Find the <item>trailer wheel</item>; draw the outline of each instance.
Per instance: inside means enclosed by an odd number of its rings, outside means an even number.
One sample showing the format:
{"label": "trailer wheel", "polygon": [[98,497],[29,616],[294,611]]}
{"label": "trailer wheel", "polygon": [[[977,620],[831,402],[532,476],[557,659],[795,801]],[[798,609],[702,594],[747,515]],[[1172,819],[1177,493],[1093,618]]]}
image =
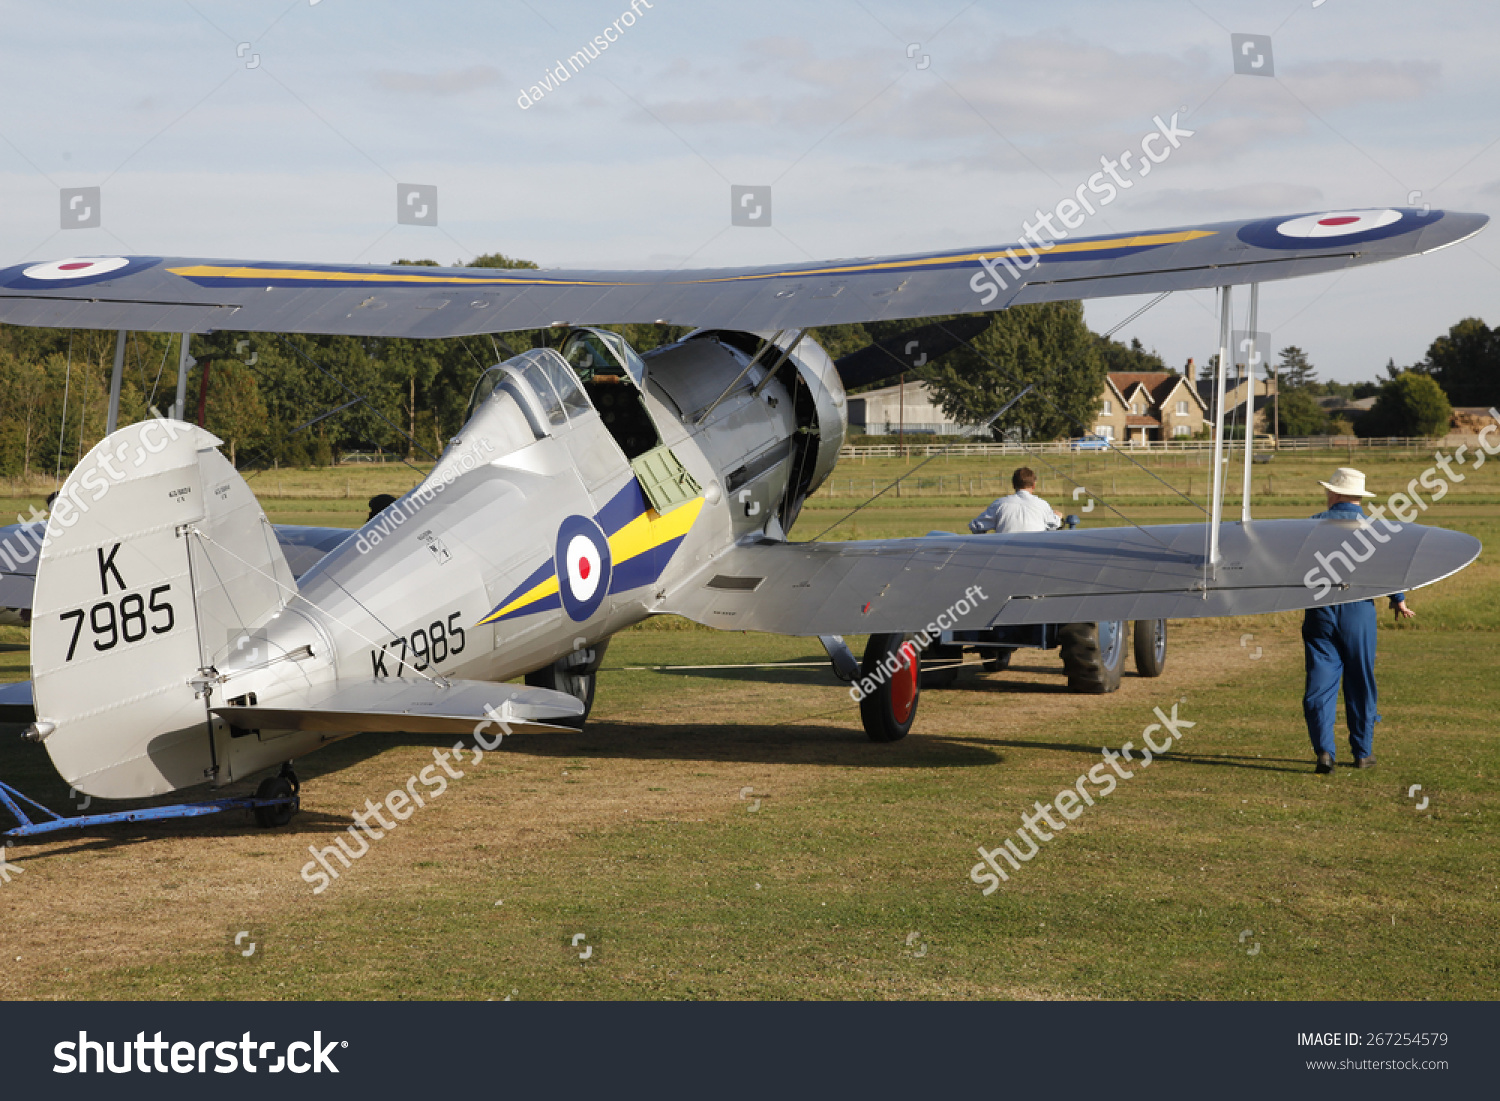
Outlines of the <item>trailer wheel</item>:
{"label": "trailer wheel", "polygon": [[1060,647],[1070,692],[1086,694],[1102,694],[1116,691],[1120,686],[1125,654],[1125,625],[1123,621],[1065,624],[1059,630]]}
{"label": "trailer wheel", "polygon": [[[920,658],[916,648],[903,633],[870,635],[865,651],[861,671],[861,681],[872,680],[875,688],[860,698],[861,719],[868,737],[875,742],[895,742],[905,737],[914,723],[921,690]],[[885,672],[888,663],[896,666],[894,674]]]}
{"label": "trailer wheel", "polygon": [[258,786],[255,797],[259,799],[268,799],[291,798],[291,802],[270,806],[255,807],[253,812],[258,825],[264,828],[279,828],[287,825],[299,808],[295,778],[284,774],[266,779]]}
{"label": "trailer wheel", "polygon": [[943,689],[951,687],[957,680],[963,660],[963,648],[959,646],[947,646],[936,644],[923,649],[920,654],[921,667],[921,687],[925,689]]}
{"label": "trailer wheel", "polygon": [[1158,677],[1164,672],[1167,649],[1167,620],[1134,621],[1133,634],[1134,657],[1137,673],[1144,677]]}
{"label": "trailer wheel", "polygon": [[1014,648],[999,648],[1001,649],[981,651],[986,655],[983,660],[983,669],[989,673],[997,673],[1007,670],[1010,666]]}

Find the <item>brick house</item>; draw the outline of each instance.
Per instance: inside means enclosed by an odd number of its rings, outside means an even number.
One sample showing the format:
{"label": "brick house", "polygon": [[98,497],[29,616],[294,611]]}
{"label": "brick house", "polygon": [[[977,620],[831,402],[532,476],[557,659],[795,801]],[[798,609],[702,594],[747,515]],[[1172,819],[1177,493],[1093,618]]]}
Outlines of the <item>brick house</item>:
{"label": "brick house", "polygon": [[1118,442],[1141,443],[1192,437],[1202,430],[1208,417],[1208,407],[1188,378],[1168,372],[1109,372],[1092,433]]}

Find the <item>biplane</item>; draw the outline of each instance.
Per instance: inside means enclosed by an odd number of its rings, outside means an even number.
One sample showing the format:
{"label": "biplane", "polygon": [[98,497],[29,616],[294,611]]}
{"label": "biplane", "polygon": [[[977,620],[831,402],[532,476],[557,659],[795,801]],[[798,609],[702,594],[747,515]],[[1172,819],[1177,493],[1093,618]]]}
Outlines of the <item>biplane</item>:
{"label": "biplane", "polygon": [[[1383,209],[1326,212],[1042,243],[780,266],[687,271],[503,270],[102,256],[23,264],[0,271],[0,323],[184,334],[224,331],[434,338],[554,329],[557,346],[528,350],[487,368],[474,390],[465,423],[422,482],[359,530],[274,527],[209,431],[168,417],[116,428],[68,476],[45,522],[26,531],[31,560],[7,565],[0,601],[31,623],[31,681],[7,694],[34,714],[28,732],[77,791],[114,800],[257,777],[267,823],[284,822],[296,800],[292,761],[334,740],[370,731],[465,735],[487,721],[518,731],[576,727],[587,717],[609,637],[651,615],[674,614],[714,628],[820,637],[841,676],[870,684],[860,711],[873,741],[903,738],[915,720],[921,683],[912,630],[957,605],[949,625],[958,632],[1041,623],[1172,619],[1268,613],[1371,598],[1430,584],[1466,566],[1481,550],[1475,538],[1430,526],[1387,524],[1371,554],[1328,592],[1304,582],[1359,526],[1342,520],[1223,520],[1223,462],[1215,451],[1217,494],[1207,523],[1081,530],[1064,539],[1028,534],[798,542],[787,538],[804,504],[834,469],[847,429],[846,388],[903,371],[899,342],[833,361],[807,331],[819,325],[986,313],[1025,303],[1220,287],[1222,395],[1231,287],[1347,269],[1446,248],[1479,232],[1487,217],[1435,210]],[[628,323],[692,326],[686,337],[642,355],[606,326]],[[965,335],[943,325],[914,328],[925,341],[959,343]],[[860,663],[840,640],[870,636]]]}

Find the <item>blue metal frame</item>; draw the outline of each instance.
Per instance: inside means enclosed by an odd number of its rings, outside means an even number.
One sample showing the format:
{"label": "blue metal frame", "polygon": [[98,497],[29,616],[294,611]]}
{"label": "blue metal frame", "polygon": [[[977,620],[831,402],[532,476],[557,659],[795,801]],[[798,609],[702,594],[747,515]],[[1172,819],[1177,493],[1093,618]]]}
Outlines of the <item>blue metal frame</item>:
{"label": "blue metal frame", "polygon": [[[38,803],[4,782],[0,782],[0,801],[20,825],[0,833],[3,838],[26,837],[67,829],[145,821],[154,821],[204,816],[236,809],[253,810],[257,808],[290,804],[294,811],[301,805],[298,795],[271,799],[252,797],[232,797],[200,803],[180,804],[82,816],[63,816]],[[46,816],[45,820],[33,821],[27,814],[21,803]]]}

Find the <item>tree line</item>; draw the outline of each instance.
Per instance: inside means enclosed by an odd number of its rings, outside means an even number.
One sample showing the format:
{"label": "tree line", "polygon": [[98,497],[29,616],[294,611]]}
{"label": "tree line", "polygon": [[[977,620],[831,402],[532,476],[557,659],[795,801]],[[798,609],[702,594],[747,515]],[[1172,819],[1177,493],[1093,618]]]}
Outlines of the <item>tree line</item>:
{"label": "tree line", "polygon": [[[538,330],[439,340],[219,332],[192,338],[184,417],[196,422],[201,407],[206,427],[224,440],[233,462],[242,467],[329,465],[350,452],[375,452],[416,459],[435,456],[460,428],[473,385],[486,368],[520,351],[557,342],[558,333]],[[946,414],[962,423],[981,424],[1030,383],[1036,388],[1006,413],[997,430],[1035,440],[1086,434],[1094,422],[1109,371],[1169,371],[1159,356],[1134,340],[1128,345],[1092,332],[1084,322],[1082,304],[1074,301],[1015,307],[992,316],[988,328],[932,361],[914,357],[909,376],[927,381]],[[1306,352],[1292,345],[1281,350],[1279,365],[1281,434],[1295,437],[1351,429],[1363,435],[1430,435],[1445,432],[1453,406],[1500,404],[1500,330],[1466,318],[1434,341],[1422,362],[1403,368],[1388,363],[1385,380],[1355,384],[1320,382]],[[49,477],[67,472],[104,434],[115,333],[0,326],[0,475],[11,478]],[[177,338],[174,334],[130,333],[120,403],[121,424],[170,411],[176,395]],[[835,359],[877,341],[894,339],[924,322],[906,320],[822,327],[811,333]],[[689,330],[674,326],[614,325],[640,352],[677,340]],[[1375,397],[1374,407],[1346,426],[1317,399]],[[536,268],[531,262],[495,253],[475,258],[470,267]],[[396,262],[436,266],[432,260]]]}
{"label": "tree line", "polygon": [[[1432,342],[1423,360],[1401,368],[1389,359],[1382,379],[1352,384],[1318,380],[1307,353],[1295,345],[1282,349],[1274,374],[1279,381],[1279,430],[1282,435],[1356,434],[1363,437],[1428,436],[1445,434],[1452,422],[1454,407],[1490,407],[1500,404],[1500,328],[1489,329],[1481,319],[1470,318],[1460,321]],[[1375,399],[1368,409],[1357,409],[1352,403],[1367,398]]]}

